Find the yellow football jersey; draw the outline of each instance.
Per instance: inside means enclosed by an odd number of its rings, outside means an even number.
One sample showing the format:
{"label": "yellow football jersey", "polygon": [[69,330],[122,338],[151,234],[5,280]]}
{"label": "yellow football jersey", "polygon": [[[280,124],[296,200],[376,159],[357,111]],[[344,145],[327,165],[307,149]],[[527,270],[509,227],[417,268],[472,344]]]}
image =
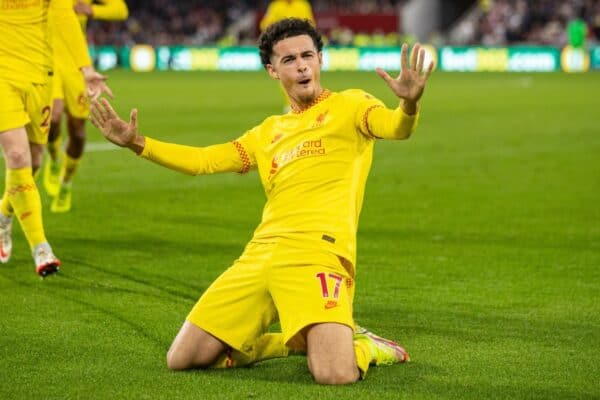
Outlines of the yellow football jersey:
{"label": "yellow football jersey", "polygon": [[[49,38],[49,31],[55,27],[58,36],[69,44],[69,55],[73,57],[79,66],[89,65],[90,61],[85,42],[77,26],[77,21],[72,8],[72,0],[0,0],[0,78],[38,83],[46,82],[48,75],[52,74],[52,44]],[[47,23],[51,12],[54,16],[54,25]]]}
{"label": "yellow football jersey", "polygon": [[327,249],[347,259],[354,265],[356,257],[356,236],[366,180],[371,166],[374,138],[407,138],[416,126],[418,115],[410,116],[405,114],[400,107],[394,110],[387,109],[382,102],[362,90],[352,89],[333,93],[325,90],[308,109],[268,118],[233,142],[201,148],[164,143],[148,138],[141,156],[168,167],[189,174],[204,174],[228,171],[246,172],[257,167],[267,198],[261,222],[255,231],[252,241],[269,243],[281,241],[293,246]]}
{"label": "yellow football jersey", "polygon": [[48,76],[52,71],[52,64],[50,58],[50,48],[47,38],[47,28],[48,0],[43,1],[37,0],[0,0],[0,77],[7,79],[20,78],[29,82],[42,83],[46,81]]}
{"label": "yellow football jersey", "polygon": [[260,23],[260,28],[262,32],[269,26],[285,18],[292,18],[307,19],[314,25],[315,23],[310,3],[305,0],[274,0],[269,5],[263,18]]}
{"label": "yellow football jersey", "polygon": [[[128,19],[128,8],[124,0],[100,0],[96,3],[92,0],[81,0],[91,6],[94,20],[115,21],[122,21]],[[79,19],[84,33],[86,28],[88,17],[84,15],[79,15]],[[75,5],[79,0],[73,0]]]}
{"label": "yellow football jersey", "polygon": [[[92,6],[93,19],[114,21],[125,20],[128,16],[128,10],[127,6],[123,0],[105,0],[98,4],[92,4],[92,0],[84,0],[82,1]],[[78,68],[73,59],[69,56],[70,50],[67,43],[61,40],[56,35],[58,31],[54,30],[54,35],[53,39],[54,47],[54,64],[62,71],[68,71],[77,70]],[[79,21],[83,34],[85,35],[88,17],[84,15],[78,15]],[[72,6],[78,2],[78,0],[69,0]]]}

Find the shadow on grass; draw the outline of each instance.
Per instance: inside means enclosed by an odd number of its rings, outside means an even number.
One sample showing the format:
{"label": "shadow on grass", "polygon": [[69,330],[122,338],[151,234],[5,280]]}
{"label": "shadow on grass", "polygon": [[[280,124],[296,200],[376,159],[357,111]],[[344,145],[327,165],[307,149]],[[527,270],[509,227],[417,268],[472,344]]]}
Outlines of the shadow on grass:
{"label": "shadow on grass", "polygon": [[[142,326],[111,309],[67,294],[63,291],[61,287],[56,287],[49,285],[44,285],[43,289],[49,296],[49,301],[54,303],[57,298],[64,301],[80,305],[87,309],[93,310],[113,320],[115,320],[127,326],[139,336],[145,339],[157,348],[164,352],[166,351],[166,344],[162,338],[143,328]],[[41,288],[35,284],[31,281],[25,281],[17,279],[13,276],[5,274],[1,275],[6,279],[21,287],[25,287],[32,290]],[[54,279],[60,277],[49,277],[48,279]]]}
{"label": "shadow on grass", "polygon": [[184,291],[173,289],[164,286],[164,281],[170,279],[160,276],[146,275],[149,277],[155,277],[159,282],[149,279],[145,279],[135,275],[122,272],[116,272],[113,268],[103,267],[79,259],[71,258],[64,258],[64,260],[93,270],[113,277],[132,282],[169,295],[170,297],[159,296],[143,291],[138,291],[130,289],[116,288],[105,286],[99,286],[100,284],[86,281],[77,277],[68,275],[68,273],[61,272],[61,275],[79,282],[84,283],[91,287],[99,287],[105,290],[118,290],[165,299],[172,300],[175,298],[186,300],[195,301],[205,289],[194,287],[190,285],[186,285],[182,282],[172,279],[171,282],[183,286],[187,286],[187,289],[191,289],[195,294],[190,294]]}
{"label": "shadow on grass", "polygon": [[[226,269],[240,252],[240,248],[237,244],[208,243],[204,242],[192,245],[183,241],[167,241],[152,237],[138,237],[133,241],[129,238],[117,239],[99,238],[95,239],[87,238],[69,239],[65,238],[61,239],[65,248],[75,247],[109,249],[105,254],[120,254],[120,257],[124,258],[129,256],[136,259],[136,263],[127,263],[127,268],[136,267],[144,269],[143,276],[140,272],[133,273],[125,272],[117,267],[107,267],[102,265],[115,265],[115,259],[106,260],[106,263],[96,257],[94,262],[78,257],[63,257],[64,261],[72,262],[102,273],[142,285],[188,300],[196,300],[207,287],[193,284],[189,280],[177,279],[169,275],[155,273],[156,268],[144,268],[147,264],[155,265],[158,259],[168,261],[168,254],[178,255],[185,254],[191,255],[198,254],[198,265],[206,261],[205,254],[209,254],[213,257],[219,257],[221,254],[224,261],[222,270]],[[179,288],[173,289],[165,286],[169,283]],[[139,256],[139,252],[147,255],[147,260]],[[167,250],[167,256],[161,256]]]}

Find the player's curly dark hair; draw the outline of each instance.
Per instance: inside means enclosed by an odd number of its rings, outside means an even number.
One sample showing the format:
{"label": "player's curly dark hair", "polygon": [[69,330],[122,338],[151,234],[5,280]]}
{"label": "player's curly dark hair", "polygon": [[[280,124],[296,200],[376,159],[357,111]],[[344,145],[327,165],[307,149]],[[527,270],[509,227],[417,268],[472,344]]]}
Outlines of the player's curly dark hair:
{"label": "player's curly dark hair", "polygon": [[259,38],[259,50],[262,63],[264,67],[271,63],[270,59],[273,53],[273,48],[276,43],[284,39],[301,35],[307,35],[311,37],[318,51],[322,51],[323,45],[321,36],[308,20],[295,18],[286,18],[271,25],[263,32]]}

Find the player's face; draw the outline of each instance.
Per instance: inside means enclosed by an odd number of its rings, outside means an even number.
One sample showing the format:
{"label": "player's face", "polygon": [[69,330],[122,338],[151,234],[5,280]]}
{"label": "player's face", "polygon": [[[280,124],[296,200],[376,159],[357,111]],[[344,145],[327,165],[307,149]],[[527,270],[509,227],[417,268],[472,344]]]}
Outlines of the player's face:
{"label": "player's face", "polygon": [[310,104],[315,98],[319,96],[322,90],[320,84],[320,70],[322,63],[322,55],[315,46],[312,39],[309,35],[301,35],[284,39],[276,43],[273,48],[273,54],[271,58],[272,64],[267,64],[267,69],[272,78],[280,80],[290,99],[300,105]]}

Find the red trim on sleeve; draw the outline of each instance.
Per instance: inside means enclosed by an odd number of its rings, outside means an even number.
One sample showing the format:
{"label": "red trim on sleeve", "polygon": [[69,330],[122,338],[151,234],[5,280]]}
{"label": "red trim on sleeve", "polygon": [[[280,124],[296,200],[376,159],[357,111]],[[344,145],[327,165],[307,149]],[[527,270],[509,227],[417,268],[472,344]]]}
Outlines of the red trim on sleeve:
{"label": "red trim on sleeve", "polygon": [[238,152],[238,153],[243,164],[242,169],[238,172],[241,174],[247,173],[250,169],[251,167],[251,163],[250,158],[248,154],[244,148],[242,144],[237,141],[232,142]]}
{"label": "red trim on sleeve", "polygon": [[376,108],[380,108],[384,107],[381,105],[377,105],[377,104],[369,107],[365,112],[363,116],[363,123],[366,129],[366,133],[373,138],[380,139],[382,138],[375,135],[371,132],[371,131],[369,127],[368,120],[368,116],[371,111]]}

